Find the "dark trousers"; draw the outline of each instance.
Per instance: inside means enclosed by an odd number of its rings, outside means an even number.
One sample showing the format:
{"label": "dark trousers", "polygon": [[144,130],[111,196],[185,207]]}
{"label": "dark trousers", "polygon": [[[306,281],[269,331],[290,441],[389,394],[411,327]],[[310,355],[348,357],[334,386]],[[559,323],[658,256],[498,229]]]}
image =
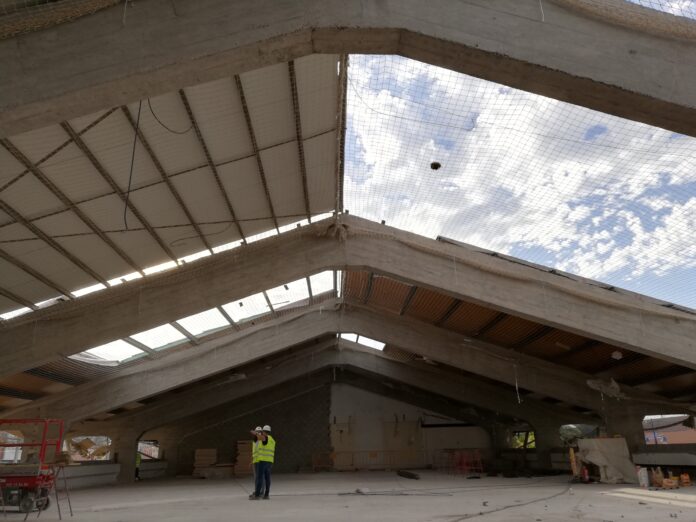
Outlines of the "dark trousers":
{"label": "dark trousers", "polygon": [[[254,495],[258,497],[262,495],[267,496],[269,495],[271,482],[271,475],[272,463],[261,461],[256,464],[256,471],[255,490]],[[265,484],[265,490],[263,489]]]}

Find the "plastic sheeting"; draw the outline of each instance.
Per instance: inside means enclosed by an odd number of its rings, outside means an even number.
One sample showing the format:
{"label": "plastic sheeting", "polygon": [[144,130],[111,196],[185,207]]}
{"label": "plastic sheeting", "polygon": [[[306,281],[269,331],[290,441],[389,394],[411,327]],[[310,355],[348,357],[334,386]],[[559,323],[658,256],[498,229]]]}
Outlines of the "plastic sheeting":
{"label": "plastic sheeting", "polygon": [[583,462],[594,464],[600,468],[600,482],[605,483],[615,484],[622,483],[638,484],[638,480],[635,466],[631,459],[625,438],[598,438],[596,439],[578,439],[578,455]]}

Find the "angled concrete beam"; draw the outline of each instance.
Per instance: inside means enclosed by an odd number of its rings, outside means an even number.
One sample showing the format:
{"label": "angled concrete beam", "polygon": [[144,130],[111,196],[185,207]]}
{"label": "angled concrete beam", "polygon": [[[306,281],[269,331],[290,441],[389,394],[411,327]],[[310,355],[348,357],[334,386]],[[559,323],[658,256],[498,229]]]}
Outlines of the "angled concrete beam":
{"label": "angled concrete beam", "polygon": [[[597,421],[595,417],[580,414],[532,399],[519,403],[514,393],[476,379],[446,372],[436,368],[411,365],[387,359],[379,353],[345,341],[339,341],[340,350],[318,345],[300,356],[278,364],[270,363],[271,369],[261,368],[240,380],[230,381],[226,380],[201,386],[137,410],[125,413],[106,421],[85,421],[72,426],[71,431],[78,433],[110,432],[131,429],[145,431],[175,422],[179,420],[313,373],[330,368],[340,368],[369,377],[374,380],[400,383],[513,419],[522,419],[533,424],[543,420],[560,424]],[[478,421],[487,420],[482,417]]]}
{"label": "angled concrete beam", "polygon": [[0,328],[0,376],[16,373],[71,354],[221,305],[324,270],[367,270],[534,321],[696,369],[696,315],[666,307],[658,301],[636,294],[612,292],[598,286],[576,281],[456,245],[436,241],[352,216],[342,215],[337,226],[331,218],[226,252],[221,253],[162,274],[151,276],[6,321]]}
{"label": "angled concrete beam", "polygon": [[257,393],[289,381],[332,367],[336,360],[336,351],[328,349],[336,345],[337,340],[333,339],[329,342],[324,342],[312,348],[309,354],[303,352],[303,356],[275,364],[270,361],[271,369],[260,368],[238,380],[223,379],[217,382],[203,385],[135,410],[118,415],[112,419],[97,421],[87,420],[72,424],[70,432],[85,433],[96,430],[107,433],[120,431],[132,427],[141,432],[170,424],[181,419],[252,394]]}
{"label": "angled concrete beam", "polygon": [[[330,308],[325,303],[289,316],[283,316],[272,321],[204,343],[196,347],[129,368],[109,379],[92,382],[7,412],[14,416],[48,416],[77,420],[110,410],[124,404],[163,392],[282,351],[313,339],[343,331],[354,332],[392,344],[442,363],[489,378],[596,411],[602,411],[606,401],[613,401],[589,386],[589,375],[426,324],[396,316],[358,307]],[[685,412],[689,405],[675,403],[653,394],[622,386],[621,396],[649,412],[659,405],[661,411]]]}
{"label": "angled concrete beam", "polygon": [[209,341],[183,351],[163,356],[155,360],[149,360],[122,371],[107,379],[98,379],[13,410],[17,414],[26,417],[33,415],[44,417],[48,415],[72,421],[109,411],[119,406],[169,390],[282,351],[330,333],[338,331],[340,314],[323,311],[319,305],[298,314],[292,314]]}
{"label": "angled concrete beam", "polygon": [[[588,385],[593,379],[591,375],[565,367],[427,324],[392,315],[385,314],[360,306],[346,305],[342,313],[341,325],[344,329],[424,356],[435,361],[537,393],[598,412],[604,407],[604,402],[611,399]],[[649,409],[651,404],[680,411],[688,409],[688,405],[674,403],[660,396],[621,385],[621,394],[624,399],[639,403]]]}
{"label": "angled concrete beam", "polygon": [[[693,28],[685,21],[649,10],[646,24],[645,9],[620,2],[622,20],[638,20],[658,35],[608,23],[606,15],[598,20],[553,2],[533,0],[433,0],[426,5],[416,0],[365,0],[359,3],[340,0],[257,1],[251,10],[247,1],[200,0],[194,3],[148,0],[123,25],[123,8],[116,6],[75,21],[0,42],[0,136],[10,135],[205,81],[212,80],[314,53],[399,54],[537,93],[696,136],[696,104],[691,87],[696,80]],[[684,26],[682,32],[659,31],[660,26]],[[104,50],[97,56],[89,51],[95,48]]]}
{"label": "angled concrete beam", "polygon": [[364,373],[387,378],[436,393],[442,396],[473,405],[513,418],[521,418],[533,423],[543,418],[552,419],[560,424],[575,423],[592,418],[592,417],[551,405],[538,400],[530,399],[519,400],[514,392],[478,379],[452,373],[425,364],[401,363],[379,356],[372,355],[365,349],[354,343],[344,340],[339,340],[343,363],[350,368]]}

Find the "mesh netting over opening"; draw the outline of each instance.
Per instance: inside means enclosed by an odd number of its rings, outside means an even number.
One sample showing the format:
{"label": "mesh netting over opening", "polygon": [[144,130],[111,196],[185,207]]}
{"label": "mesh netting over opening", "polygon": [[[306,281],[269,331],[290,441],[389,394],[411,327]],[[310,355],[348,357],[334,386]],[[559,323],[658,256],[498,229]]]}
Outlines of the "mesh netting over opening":
{"label": "mesh netting over opening", "polygon": [[354,56],[349,68],[344,207],[351,213],[431,237],[441,235],[688,306],[696,308],[696,245],[693,234],[696,227],[696,139],[395,56]]}
{"label": "mesh netting over opening", "polygon": [[64,23],[72,21],[100,10],[124,2],[120,0],[0,0],[0,39],[8,38],[22,34],[49,28]]}
{"label": "mesh netting over opening", "polygon": [[696,0],[624,0],[626,1],[646,7],[678,16],[694,19],[696,19]]}

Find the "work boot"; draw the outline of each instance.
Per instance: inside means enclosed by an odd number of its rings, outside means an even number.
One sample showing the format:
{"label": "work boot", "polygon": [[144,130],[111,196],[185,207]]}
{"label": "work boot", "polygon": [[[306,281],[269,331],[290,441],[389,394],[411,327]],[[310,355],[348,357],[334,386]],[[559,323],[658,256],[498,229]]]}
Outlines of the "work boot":
{"label": "work boot", "polygon": [[260,498],[261,497],[254,495],[256,494],[253,494],[249,495],[249,500],[259,500]]}
{"label": "work boot", "polygon": [[269,498],[269,496],[268,495],[264,495],[263,498],[264,500],[268,500]]}

